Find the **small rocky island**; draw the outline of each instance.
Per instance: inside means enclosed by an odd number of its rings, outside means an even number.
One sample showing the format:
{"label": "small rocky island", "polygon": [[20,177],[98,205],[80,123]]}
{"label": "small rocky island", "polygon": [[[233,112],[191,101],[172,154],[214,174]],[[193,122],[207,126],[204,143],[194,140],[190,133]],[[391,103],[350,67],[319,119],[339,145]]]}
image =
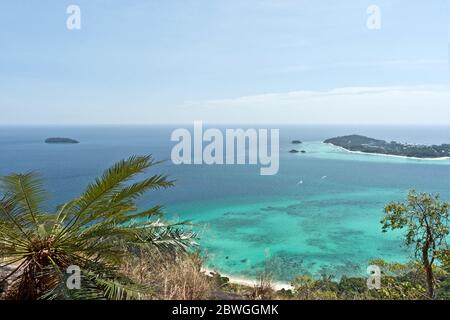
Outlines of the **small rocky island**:
{"label": "small rocky island", "polygon": [[291,153],[306,153],[306,151],[305,150],[301,150],[301,151],[294,149],[292,149],[288,152]]}
{"label": "small rocky island", "polygon": [[299,140],[292,140],[291,143],[294,144],[300,144],[303,142]]}
{"label": "small rocky island", "polygon": [[424,145],[400,143],[394,141],[390,142],[382,140],[375,139],[360,135],[350,135],[346,136],[337,137],[325,140],[324,142],[338,146],[350,151],[355,151],[367,153],[371,153],[419,158],[439,158],[450,157],[450,144],[434,145]]}
{"label": "small rocky island", "polygon": [[45,143],[52,144],[75,144],[79,143],[79,141],[72,139],[68,138],[56,137],[52,137],[45,140]]}

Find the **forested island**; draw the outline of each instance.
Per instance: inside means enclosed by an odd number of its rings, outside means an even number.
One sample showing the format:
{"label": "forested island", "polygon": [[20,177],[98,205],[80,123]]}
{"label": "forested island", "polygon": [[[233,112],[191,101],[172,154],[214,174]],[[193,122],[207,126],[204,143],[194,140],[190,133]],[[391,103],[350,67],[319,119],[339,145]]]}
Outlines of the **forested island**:
{"label": "forested island", "polygon": [[355,151],[367,153],[372,153],[409,157],[422,158],[437,158],[450,157],[450,144],[434,145],[428,145],[410,144],[395,142],[396,141],[389,142],[382,140],[375,139],[360,135],[349,135],[345,136],[337,137],[325,140],[324,143],[329,143],[343,148],[350,151]]}
{"label": "forested island", "polygon": [[45,140],[45,143],[54,144],[76,144],[80,142],[78,141],[73,139],[67,138],[57,137],[53,137]]}

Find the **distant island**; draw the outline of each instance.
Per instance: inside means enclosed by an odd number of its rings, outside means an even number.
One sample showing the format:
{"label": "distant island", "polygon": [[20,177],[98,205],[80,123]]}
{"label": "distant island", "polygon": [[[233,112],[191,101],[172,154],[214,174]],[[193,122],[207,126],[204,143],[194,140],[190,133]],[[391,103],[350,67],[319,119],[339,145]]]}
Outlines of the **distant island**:
{"label": "distant island", "polygon": [[291,143],[294,144],[300,144],[303,143],[299,140],[292,140]]}
{"label": "distant island", "polygon": [[76,144],[80,142],[78,141],[73,139],[67,138],[57,137],[53,137],[45,140],[45,143],[54,144]]}
{"label": "distant island", "polygon": [[366,153],[390,155],[419,158],[443,158],[450,157],[450,144],[432,145],[407,144],[395,142],[396,141],[389,142],[382,140],[375,139],[360,135],[349,135],[345,136],[337,137],[325,140],[324,143],[332,144],[343,148],[349,151],[353,151]]}
{"label": "distant island", "polygon": [[301,151],[294,149],[292,149],[288,152],[291,153],[301,153],[299,152],[303,153],[307,153],[306,152],[305,150],[301,150]]}

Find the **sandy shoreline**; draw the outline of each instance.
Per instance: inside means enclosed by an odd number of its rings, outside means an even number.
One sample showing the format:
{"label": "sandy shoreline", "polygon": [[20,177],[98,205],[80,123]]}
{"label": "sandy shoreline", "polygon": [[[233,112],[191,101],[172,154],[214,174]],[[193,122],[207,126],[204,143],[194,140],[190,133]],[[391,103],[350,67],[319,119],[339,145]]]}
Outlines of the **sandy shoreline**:
{"label": "sandy shoreline", "polygon": [[359,151],[354,151],[346,149],[343,147],[337,146],[331,143],[324,143],[332,146],[347,152],[350,153],[364,155],[371,155],[378,156],[391,157],[405,159],[417,160],[430,161],[435,161],[450,160],[450,157],[429,158],[409,157],[405,156],[395,155],[376,153],[372,153]]}
{"label": "sandy shoreline", "polygon": [[[220,274],[220,276],[229,278],[229,283],[252,287],[256,285],[257,281],[252,279],[237,277],[228,275],[208,268],[202,267],[201,271],[205,273],[206,275],[210,275],[211,273]],[[290,284],[281,282],[273,282],[272,285],[275,290],[283,290],[281,289],[289,290],[293,288]]]}

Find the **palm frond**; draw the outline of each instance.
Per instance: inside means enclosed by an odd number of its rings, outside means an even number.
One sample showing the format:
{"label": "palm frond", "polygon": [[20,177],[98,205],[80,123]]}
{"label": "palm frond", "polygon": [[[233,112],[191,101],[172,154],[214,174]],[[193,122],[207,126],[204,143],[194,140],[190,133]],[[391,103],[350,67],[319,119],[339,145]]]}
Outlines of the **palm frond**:
{"label": "palm frond", "polygon": [[[16,298],[33,299],[141,299],[150,295],[152,290],[145,286],[139,286],[119,272],[119,267],[129,258],[136,254],[136,249],[151,248],[153,252],[171,255],[187,252],[196,245],[197,234],[186,230],[187,222],[169,223],[162,220],[162,207],[158,205],[139,212],[135,201],[147,191],[171,187],[173,183],[164,175],[154,175],[141,181],[129,182],[145,170],[156,163],[151,156],[135,156],[119,162],[107,170],[78,197],[57,208],[56,214],[45,212],[40,208],[45,195],[40,178],[33,173],[11,175],[0,179],[0,257],[5,265],[15,266],[10,276],[18,277],[13,286]],[[81,268],[83,285],[81,290],[67,290],[65,269],[70,265],[76,265]]]}
{"label": "palm frond", "polygon": [[126,200],[133,200],[138,197],[142,195],[146,192],[150,190],[156,190],[171,187],[175,184],[172,181],[167,180],[167,175],[155,175],[151,177],[139,182],[133,184],[129,186],[127,186],[115,193],[111,200],[111,203],[115,203],[120,202]]}
{"label": "palm frond", "polygon": [[35,173],[30,172],[25,174],[13,174],[8,176],[0,177],[0,188],[4,194],[14,195],[14,199],[16,206],[20,208],[20,214],[24,220],[32,220],[36,226],[39,224],[39,220],[41,213],[41,206],[46,197],[47,193],[45,191],[41,178]]}
{"label": "palm frond", "polygon": [[61,237],[79,224],[84,224],[88,223],[96,218],[96,216],[101,215],[103,211],[100,209],[107,207],[109,202],[108,196],[120,190],[124,183],[131,179],[152,165],[153,161],[151,156],[133,156],[125,160],[123,160],[117,163],[103,173],[102,177],[96,179],[96,181],[88,186],[85,192],[67,208],[68,212],[62,212],[61,214],[70,219],[66,224],[65,228],[60,233],[57,238]]}
{"label": "palm frond", "polygon": [[101,277],[96,277],[95,282],[102,291],[106,299],[113,300],[140,300],[154,292],[145,286],[134,284],[123,284],[116,280],[112,280]]}
{"label": "palm frond", "polygon": [[0,232],[2,235],[2,239],[7,240],[15,240],[15,242],[24,244],[26,239],[31,243],[30,230],[30,222],[29,218],[22,214],[22,210],[18,209],[17,204],[14,197],[5,195],[0,201]]}
{"label": "palm frond", "polygon": [[146,244],[155,247],[158,251],[171,254],[180,251],[184,251],[184,252],[193,247],[198,246],[197,240],[199,235],[196,232],[184,230],[181,226],[185,226],[189,224],[188,222],[181,222],[172,224],[168,224],[160,220],[145,225],[146,226],[139,229],[139,237],[135,244]]}

